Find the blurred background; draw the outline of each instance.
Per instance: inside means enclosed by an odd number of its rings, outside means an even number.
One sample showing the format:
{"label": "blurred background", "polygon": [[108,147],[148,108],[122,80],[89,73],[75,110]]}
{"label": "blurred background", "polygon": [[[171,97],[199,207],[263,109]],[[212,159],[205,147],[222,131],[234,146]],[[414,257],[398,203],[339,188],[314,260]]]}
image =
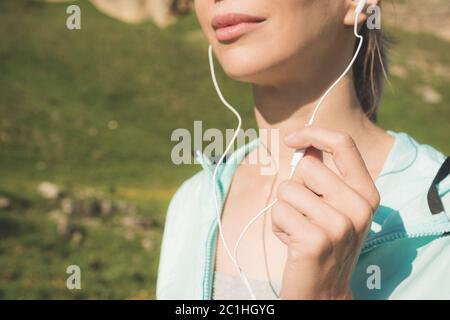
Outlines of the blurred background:
{"label": "blurred background", "polygon": [[[168,202],[179,184],[201,168],[197,165],[174,166],[170,159],[172,131],[177,128],[193,129],[193,120],[204,120],[203,127],[234,128],[234,117],[224,110],[213,91],[207,61],[207,46],[188,0],[104,0],[64,1],[0,0],[0,299],[149,299],[154,298],[159,249]],[[429,144],[450,155],[450,0],[409,1],[384,1],[383,27],[397,40],[392,52],[391,75],[379,118],[380,125],[387,129],[408,132],[420,142]],[[255,127],[249,86],[233,82],[220,73],[219,80],[228,99],[240,107],[246,128]],[[81,30],[68,30],[66,9],[71,3],[81,7]],[[66,268],[73,264],[81,267],[81,290],[68,290]]]}

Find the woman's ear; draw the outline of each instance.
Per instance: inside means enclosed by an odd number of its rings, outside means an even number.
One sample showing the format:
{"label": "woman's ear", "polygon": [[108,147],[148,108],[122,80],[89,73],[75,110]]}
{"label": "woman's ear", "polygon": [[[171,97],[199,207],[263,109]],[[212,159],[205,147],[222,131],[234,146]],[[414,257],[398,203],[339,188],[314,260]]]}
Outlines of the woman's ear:
{"label": "woman's ear", "polygon": [[[349,26],[353,26],[355,22],[355,10],[358,4],[358,0],[346,0],[347,4],[347,11],[344,18],[344,25]],[[358,20],[358,24],[360,24],[366,21],[367,17],[366,12],[367,7],[377,5],[380,3],[380,0],[367,0],[364,8],[359,16]]]}

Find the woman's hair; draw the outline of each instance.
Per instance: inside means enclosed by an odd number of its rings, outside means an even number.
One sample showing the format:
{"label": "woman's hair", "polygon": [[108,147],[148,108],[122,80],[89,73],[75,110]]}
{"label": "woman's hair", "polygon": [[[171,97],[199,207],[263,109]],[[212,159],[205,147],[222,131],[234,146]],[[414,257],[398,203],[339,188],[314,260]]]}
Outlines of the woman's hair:
{"label": "woman's hair", "polygon": [[383,91],[384,81],[387,80],[388,68],[388,49],[391,41],[380,29],[369,29],[365,23],[361,27],[360,33],[364,38],[363,45],[353,67],[353,76],[356,92],[360,103],[365,113],[372,122],[376,122],[379,107]]}

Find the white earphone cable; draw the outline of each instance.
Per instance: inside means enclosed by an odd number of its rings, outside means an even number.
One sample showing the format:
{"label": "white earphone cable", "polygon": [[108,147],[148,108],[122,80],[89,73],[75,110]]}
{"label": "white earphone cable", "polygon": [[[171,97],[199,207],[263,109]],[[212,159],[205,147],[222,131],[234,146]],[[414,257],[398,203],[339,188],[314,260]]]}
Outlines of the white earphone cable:
{"label": "white earphone cable", "polygon": [[208,49],[209,62],[211,74],[214,86],[219,97],[223,104],[231,111],[232,111],[238,120],[238,125],[232,138],[216,165],[214,170],[212,179],[213,185],[213,189],[214,199],[216,210],[216,216],[219,229],[220,236],[224,247],[228,255],[237,269],[242,281],[247,288],[251,296],[251,300],[257,300],[255,296],[247,278],[236,261],[231,253],[227,244],[225,240],[221,222],[220,211],[219,205],[217,199],[217,185],[216,181],[218,170],[223,161],[231,148],[240,131],[242,124],[242,120],[239,114],[234,107],[229,104],[223,96],[217,82],[215,74],[212,49],[211,44]]}
{"label": "white earphone cable", "polygon": [[[237,241],[232,255],[225,239],[222,227],[220,210],[217,198],[217,185],[216,181],[218,170],[223,161],[233,145],[241,129],[242,124],[242,120],[235,108],[228,103],[222,94],[216,78],[214,67],[212,46],[209,44],[208,53],[209,61],[212,80],[216,91],[223,104],[235,115],[238,120],[238,124],[235,132],[231,140],[216,165],[214,170],[212,179],[214,200],[216,209],[216,216],[219,229],[220,237],[227,254],[235,266],[241,279],[248,290],[252,301],[257,299],[245,274],[238,263],[237,252],[240,243],[246,233],[252,224],[262,215],[273,207],[276,203],[277,199],[274,200],[251,219],[243,229]],[[358,34],[358,20],[360,12],[355,15],[354,32],[355,37],[359,39],[359,44],[351,61],[345,70],[341,75],[327,90],[320,99],[315,107],[309,120],[306,125],[310,125],[314,122],[316,115],[324,100],[336,86],[345,76],[351,68],[357,58],[363,43],[363,36]],[[296,167],[304,154],[304,150],[295,150],[291,164],[292,168],[290,173],[289,180],[293,177]],[[362,0],[360,3],[366,1]]]}

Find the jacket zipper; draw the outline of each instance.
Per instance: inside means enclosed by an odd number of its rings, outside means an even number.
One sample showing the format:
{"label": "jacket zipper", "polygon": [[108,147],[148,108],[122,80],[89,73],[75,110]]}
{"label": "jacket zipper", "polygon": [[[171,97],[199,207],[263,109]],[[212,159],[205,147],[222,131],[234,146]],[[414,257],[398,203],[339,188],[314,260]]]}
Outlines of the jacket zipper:
{"label": "jacket zipper", "polygon": [[[211,298],[213,275],[212,268],[214,263],[215,249],[214,243],[215,243],[217,233],[216,232],[217,227],[218,227],[216,219],[214,219],[209,228],[207,239],[206,248],[206,259],[204,268],[203,279],[203,293],[202,300],[210,300]],[[208,172],[211,178],[213,177],[213,173],[210,169],[211,163],[205,159],[203,154],[197,151],[197,159],[205,170]],[[224,200],[223,191],[220,187],[220,184],[216,181],[213,182],[217,185],[219,205],[222,209]]]}
{"label": "jacket zipper", "polygon": [[360,253],[365,253],[383,244],[391,242],[396,240],[407,239],[411,239],[423,237],[441,236],[446,233],[450,231],[450,228],[446,228],[446,229],[438,231],[423,232],[411,234],[408,235],[407,233],[399,231],[394,231],[383,236],[379,237],[375,237],[366,241]]}
{"label": "jacket zipper", "polygon": [[[215,218],[209,229],[207,242],[206,249],[206,258],[203,279],[203,300],[210,300],[212,291],[212,283],[213,275],[212,268],[214,264],[215,248],[214,244],[216,241],[217,232],[216,231],[218,226]],[[218,200],[219,198],[219,207],[222,208],[224,200],[223,194],[223,190],[221,190],[219,183],[218,185],[219,195]],[[216,181],[213,183],[217,183]]]}
{"label": "jacket zipper", "polygon": [[213,274],[211,269],[213,265],[214,249],[213,243],[216,235],[215,228],[216,223],[214,222],[211,226],[209,231],[206,252],[206,258],[203,279],[203,300],[211,300],[212,282]]}

